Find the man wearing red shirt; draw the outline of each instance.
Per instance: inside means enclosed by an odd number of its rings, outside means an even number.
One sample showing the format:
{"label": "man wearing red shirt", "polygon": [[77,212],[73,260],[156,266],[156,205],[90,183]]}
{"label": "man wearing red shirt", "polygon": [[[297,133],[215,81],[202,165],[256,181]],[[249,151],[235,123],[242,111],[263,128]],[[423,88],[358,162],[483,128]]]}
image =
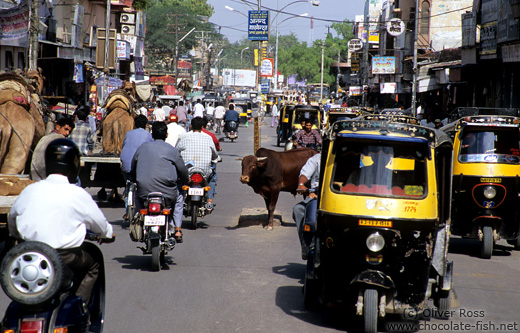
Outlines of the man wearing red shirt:
{"label": "man wearing red shirt", "polygon": [[217,151],[221,151],[222,150],[218,139],[214,134],[206,129],[208,123],[208,119],[205,117],[203,117],[204,122],[203,125],[202,132],[208,134],[212,139],[214,143],[217,150]]}

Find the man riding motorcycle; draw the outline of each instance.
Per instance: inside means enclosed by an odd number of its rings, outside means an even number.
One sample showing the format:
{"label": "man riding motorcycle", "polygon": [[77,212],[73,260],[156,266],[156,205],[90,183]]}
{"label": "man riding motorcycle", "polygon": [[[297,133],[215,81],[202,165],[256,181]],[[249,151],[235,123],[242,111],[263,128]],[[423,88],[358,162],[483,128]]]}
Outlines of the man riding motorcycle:
{"label": "man riding motorcycle", "polygon": [[99,263],[84,249],[83,244],[87,229],[99,234],[101,238],[109,238],[113,241],[115,237],[112,227],[92,198],[90,194],[80,187],[72,184],[76,182],[79,170],[80,152],[74,141],[65,138],[52,141],[45,151],[45,163],[47,178],[26,187],[18,197],[11,209],[8,222],[9,232],[12,237],[28,241],[37,241],[42,242],[58,250],[62,260],[81,281],[75,289],[75,295],[83,298],[86,304],[89,301],[93,287],[99,274]]}
{"label": "man riding motorcycle", "polygon": [[239,114],[238,112],[234,110],[234,104],[230,104],[229,106],[229,110],[227,110],[224,116],[224,121],[225,123],[224,128],[224,132],[228,132],[232,129],[229,128],[231,122],[235,122],[238,128],[239,118]]}

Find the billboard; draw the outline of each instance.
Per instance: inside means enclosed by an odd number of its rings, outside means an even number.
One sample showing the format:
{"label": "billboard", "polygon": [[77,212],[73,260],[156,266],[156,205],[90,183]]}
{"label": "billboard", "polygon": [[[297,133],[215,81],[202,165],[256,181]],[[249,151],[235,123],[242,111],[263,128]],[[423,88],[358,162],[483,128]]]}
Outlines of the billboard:
{"label": "billboard", "polygon": [[248,39],[255,41],[267,41],[269,38],[269,10],[252,10],[248,12]]}
{"label": "billboard", "polygon": [[191,58],[184,57],[180,57],[178,60],[177,65],[177,77],[180,78],[191,78],[192,72],[192,63]]}
{"label": "billboard", "polygon": [[256,83],[256,70],[250,70],[228,69],[223,69],[223,85],[226,86],[254,87],[255,87]]}
{"label": "billboard", "polygon": [[373,57],[372,60],[372,74],[394,74],[395,72],[395,58],[394,56],[391,56],[387,57]]}

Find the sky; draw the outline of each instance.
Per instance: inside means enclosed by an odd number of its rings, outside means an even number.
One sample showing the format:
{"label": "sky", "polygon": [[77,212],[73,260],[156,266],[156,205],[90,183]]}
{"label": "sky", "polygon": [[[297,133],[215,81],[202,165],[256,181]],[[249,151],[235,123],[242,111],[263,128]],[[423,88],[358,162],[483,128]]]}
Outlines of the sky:
{"label": "sky", "polygon": [[[299,1],[289,0],[261,0],[262,10],[273,10],[280,9],[287,6],[278,16],[279,31],[280,35],[286,35],[292,32],[296,35],[301,42],[306,42],[309,44],[318,39],[324,39],[327,33],[327,26],[330,26],[333,22],[322,21],[317,19],[340,21],[346,20],[354,21],[356,15],[363,15],[365,0],[319,0],[319,6],[314,6],[303,0]],[[210,20],[210,22],[222,27],[220,32],[227,37],[231,43],[243,39],[247,39],[247,19],[244,15],[247,15],[248,11],[252,9],[256,10],[258,5],[257,0],[207,0],[207,3],[214,7],[214,13]],[[288,18],[292,16],[286,13],[297,15],[308,13],[308,17]],[[276,12],[270,12],[271,20],[275,18],[274,24],[276,24]],[[313,29],[311,29],[311,16],[315,18],[313,21]],[[234,11],[225,8],[225,6],[232,7]],[[335,35],[333,29],[329,30]],[[236,11],[243,13],[243,15]]]}

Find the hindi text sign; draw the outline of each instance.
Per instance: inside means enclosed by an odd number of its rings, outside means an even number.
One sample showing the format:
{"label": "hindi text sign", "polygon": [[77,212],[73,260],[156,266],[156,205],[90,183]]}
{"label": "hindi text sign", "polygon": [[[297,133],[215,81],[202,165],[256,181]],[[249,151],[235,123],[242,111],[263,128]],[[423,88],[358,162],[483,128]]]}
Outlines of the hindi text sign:
{"label": "hindi text sign", "polygon": [[269,38],[269,11],[265,10],[250,10],[248,17],[248,39],[255,41],[267,41]]}

